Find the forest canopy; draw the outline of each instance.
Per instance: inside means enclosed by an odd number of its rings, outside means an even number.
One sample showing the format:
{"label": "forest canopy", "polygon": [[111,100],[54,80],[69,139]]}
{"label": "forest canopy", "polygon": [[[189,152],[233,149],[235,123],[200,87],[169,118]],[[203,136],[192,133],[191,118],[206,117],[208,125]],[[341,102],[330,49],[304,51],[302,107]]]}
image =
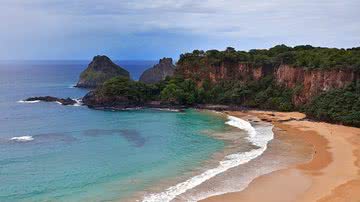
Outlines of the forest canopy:
{"label": "forest canopy", "polygon": [[178,63],[180,65],[198,65],[200,66],[206,64],[215,65],[219,65],[223,62],[228,62],[247,63],[255,65],[272,65],[276,66],[281,64],[285,64],[312,69],[319,68],[323,69],[340,68],[345,68],[360,69],[360,47],[346,49],[315,47],[308,45],[303,45],[292,47],[284,45],[278,45],[268,49],[254,49],[247,51],[238,51],[231,47],[227,47],[225,51],[213,50],[204,51],[200,50],[195,50],[191,53],[181,54]]}

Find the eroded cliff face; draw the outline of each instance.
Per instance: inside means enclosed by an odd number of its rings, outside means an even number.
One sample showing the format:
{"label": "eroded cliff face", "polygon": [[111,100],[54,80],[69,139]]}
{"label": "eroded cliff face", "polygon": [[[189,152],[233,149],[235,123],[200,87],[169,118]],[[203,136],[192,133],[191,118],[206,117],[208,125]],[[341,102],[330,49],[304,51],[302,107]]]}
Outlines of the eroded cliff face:
{"label": "eroded cliff face", "polygon": [[341,88],[345,87],[354,81],[360,79],[359,73],[357,73],[350,69],[342,69],[322,70],[318,69],[312,70],[306,70],[305,68],[297,67],[293,67],[286,65],[280,65],[274,72],[275,80],[278,85],[283,85],[296,91],[293,97],[293,103],[297,106],[304,104],[311,100],[311,98],[321,93],[332,89]]}
{"label": "eroded cliff face", "polygon": [[208,79],[212,82],[216,83],[222,80],[239,80],[243,82],[247,82],[251,80],[257,81],[262,78],[268,75],[272,75],[274,78],[277,84],[294,90],[294,93],[292,101],[295,106],[300,106],[309,102],[314,96],[332,89],[341,88],[345,87],[354,81],[360,80],[360,73],[350,69],[336,69],[326,70],[320,69],[308,70],[302,67],[295,67],[287,65],[281,65],[277,67],[269,66],[254,66],[250,64],[244,64],[240,63],[236,64],[232,63],[224,63],[217,66],[189,66],[183,65],[177,67],[177,72],[182,74],[186,78],[190,78],[197,82],[200,86],[204,80]]}
{"label": "eroded cliff face", "polygon": [[219,65],[199,66],[177,66],[179,67],[175,70],[186,78],[193,79],[199,85],[206,80],[208,80],[214,83],[224,80],[239,80],[245,82],[252,80],[258,80],[262,78],[267,75],[272,74],[274,70],[272,66],[254,66],[250,64],[244,63],[223,63]]}

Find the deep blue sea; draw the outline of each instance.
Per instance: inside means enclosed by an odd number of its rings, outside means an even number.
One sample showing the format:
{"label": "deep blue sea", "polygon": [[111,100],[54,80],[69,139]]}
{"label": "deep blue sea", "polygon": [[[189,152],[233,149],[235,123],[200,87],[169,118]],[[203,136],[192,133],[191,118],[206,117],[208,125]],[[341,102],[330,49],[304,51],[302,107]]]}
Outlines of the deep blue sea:
{"label": "deep blue sea", "polygon": [[[0,63],[0,201],[118,201],[148,189],[163,180],[187,173],[198,167],[216,152],[224,148],[224,142],[207,135],[209,131],[221,131],[226,127],[223,118],[191,110],[181,113],[150,110],[140,110],[116,112],[92,110],[82,106],[63,106],[56,103],[19,103],[18,101],[31,96],[37,96],[48,95],[62,97],[80,98],[88,91],[71,87],[77,82],[80,72],[85,69],[89,61],[8,61]],[[128,70],[136,81],[144,69],[150,67],[158,61],[120,61],[116,62]],[[28,137],[24,141],[11,139],[12,137]]]}

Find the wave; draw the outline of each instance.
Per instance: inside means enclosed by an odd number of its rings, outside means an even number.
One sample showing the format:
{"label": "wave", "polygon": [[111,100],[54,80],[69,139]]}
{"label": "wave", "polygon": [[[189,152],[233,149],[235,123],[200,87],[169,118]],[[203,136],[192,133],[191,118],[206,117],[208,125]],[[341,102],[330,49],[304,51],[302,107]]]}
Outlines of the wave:
{"label": "wave", "polygon": [[[77,102],[74,104],[69,106],[81,106],[83,105],[82,100],[81,98],[72,99]],[[20,103],[25,103],[29,104],[33,103],[37,103],[41,102],[41,100],[37,100],[29,101],[21,100],[17,102]],[[62,103],[58,101],[54,101],[54,103],[56,103],[60,105],[64,105]]]}
{"label": "wave", "polygon": [[181,112],[181,110],[179,109],[165,108],[151,108],[151,109],[160,111],[175,112]]}
{"label": "wave", "polygon": [[26,142],[34,140],[35,139],[31,136],[20,136],[16,137],[12,137],[10,140],[18,142]]}
{"label": "wave", "polygon": [[40,100],[28,101],[21,100],[17,102],[20,103],[30,103],[28,104],[32,103],[36,103],[40,102]]}
{"label": "wave", "polygon": [[207,180],[217,175],[226,171],[231,168],[247,163],[253,159],[261,155],[267,148],[267,143],[273,139],[274,135],[271,129],[268,133],[258,133],[254,127],[248,122],[242,119],[232,116],[228,116],[228,120],[226,124],[239,128],[248,132],[247,140],[259,148],[247,152],[231,154],[225,157],[225,159],[219,162],[219,164],[216,168],[210,169],[206,171],[199,175],[193,177],[187,180],[169,188],[165,191],[160,193],[151,194],[144,197],[143,202],[156,202],[160,201],[165,202],[171,201],[179,195],[184,193],[188,190],[193,188],[201,184]]}
{"label": "wave", "polygon": [[76,103],[72,106],[82,106],[83,105],[82,100],[81,98],[76,98],[78,99],[72,99],[76,101]]}
{"label": "wave", "polygon": [[[74,98],[71,99],[74,100],[76,103],[72,105],[66,105],[69,106],[74,106],[78,107],[83,105],[82,100],[81,98],[72,99]],[[61,102],[57,101],[54,102],[58,104],[60,105],[63,105]]]}

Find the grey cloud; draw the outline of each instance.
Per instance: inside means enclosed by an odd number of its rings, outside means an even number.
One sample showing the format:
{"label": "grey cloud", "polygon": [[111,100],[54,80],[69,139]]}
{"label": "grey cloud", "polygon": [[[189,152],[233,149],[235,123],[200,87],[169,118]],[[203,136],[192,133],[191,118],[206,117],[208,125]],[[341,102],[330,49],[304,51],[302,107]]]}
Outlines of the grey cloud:
{"label": "grey cloud", "polygon": [[[358,10],[360,6],[360,0],[321,0],[315,1],[293,0],[206,0],[201,1],[187,0],[82,0],[73,1],[63,0],[34,0],[30,1],[24,0],[4,0],[0,5],[0,44],[17,46],[17,50],[24,51],[24,47],[45,41],[51,48],[53,41],[72,41],[81,40],[88,43],[94,43],[93,38],[106,41],[122,39],[134,36],[150,38],[148,37],[161,30],[177,37],[186,36],[202,37],[214,40],[233,41],[239,41],[250,38],[268,42],[265,44],[288,43],[292,45],[299,43],[310,43],[315,45],[348,47],[360,45],[360,14]],[[205,48],[212,44],[203,44]],[[46,44],[42,44],[42,48],[46,48]],[[86,38],[92,41],[84,41]]]}

